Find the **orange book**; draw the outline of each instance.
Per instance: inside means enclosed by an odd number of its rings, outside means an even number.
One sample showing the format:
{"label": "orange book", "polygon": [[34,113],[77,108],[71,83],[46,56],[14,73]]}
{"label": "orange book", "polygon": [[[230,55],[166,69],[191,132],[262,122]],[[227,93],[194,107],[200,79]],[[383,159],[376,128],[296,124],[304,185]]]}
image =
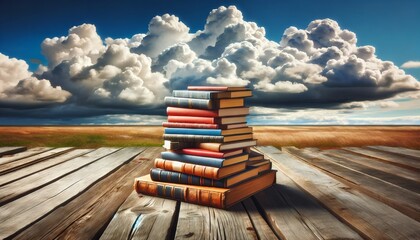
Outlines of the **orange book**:
{"label": "orange book", "polygon": [[229,188],[220,188],[199,186],[180,184],[152,181],[149,174],[135,179],[134,188],[137,193],[182,201],[190,203],[212,207],[225,209],[271,186],[275,183],[275,177],[276,171],[271,170],[256,177],[236,185],[236,186]]}

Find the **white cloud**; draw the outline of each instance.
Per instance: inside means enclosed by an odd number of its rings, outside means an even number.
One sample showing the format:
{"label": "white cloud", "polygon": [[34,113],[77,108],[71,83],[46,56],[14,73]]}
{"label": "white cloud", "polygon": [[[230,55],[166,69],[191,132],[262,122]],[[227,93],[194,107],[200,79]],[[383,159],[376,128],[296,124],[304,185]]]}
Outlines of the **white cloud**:
{"label": "white cloud", "polygon": [[420,61],[408,61],[404,63],[400,66],[403,68],[420,68]]}

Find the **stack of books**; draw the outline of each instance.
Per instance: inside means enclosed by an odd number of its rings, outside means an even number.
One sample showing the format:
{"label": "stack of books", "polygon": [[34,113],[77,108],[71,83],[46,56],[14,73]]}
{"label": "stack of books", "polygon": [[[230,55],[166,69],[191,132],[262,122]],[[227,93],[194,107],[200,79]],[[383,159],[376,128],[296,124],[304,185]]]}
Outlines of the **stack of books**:
{"label": "stack of books", "polygon": [[252,97],[252,91],[243,87],[211,86],[189,86],[187,90],[174,90],[171,97],[164,98],[167,108],[168,120],[162,124],[165,128],[163,139],[165,151],[161,153],[161,158],[156,158],[149,175],[136,178],[134,186],[137,193],[168,198],[208,206],[220,208],[227,208],[240,201],[272,185],[275,181],[275,171],[271,170],[271,161],[264,159],[263,155],[250,148],[258,143],[253,137],[252,128],[246,125],[246,117],[249,112],[249,108],[244,106],[245,97]]}

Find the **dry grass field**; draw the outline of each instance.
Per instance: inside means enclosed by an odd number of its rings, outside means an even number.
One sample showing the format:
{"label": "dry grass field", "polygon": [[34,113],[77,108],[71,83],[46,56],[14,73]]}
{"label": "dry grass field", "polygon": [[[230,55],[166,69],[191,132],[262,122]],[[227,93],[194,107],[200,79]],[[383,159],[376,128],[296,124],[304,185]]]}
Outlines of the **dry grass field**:
{"label": "dry grass field", "polygon": [[[420,126],[254,126],[254,135],[260,145],[286,146],[330,148],[350,146],[382,145],[391,146],[398,146],[410,148],[420,149]],[[0,146],[26,146],[31,147],[48,146],[55,147],[72,146],[80,148],[89,148],[107,146],[117,146],[121,147],[134,146],[158,146],[162,144],[162,140],[163,128],[156,126],[21,126],[4,126],[0,128]]]}

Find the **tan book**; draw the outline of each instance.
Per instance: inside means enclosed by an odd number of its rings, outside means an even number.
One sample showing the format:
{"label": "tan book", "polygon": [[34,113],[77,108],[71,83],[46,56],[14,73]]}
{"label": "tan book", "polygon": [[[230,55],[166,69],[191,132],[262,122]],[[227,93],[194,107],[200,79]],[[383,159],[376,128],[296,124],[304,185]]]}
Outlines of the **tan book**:
{"label": "tan book", "polygon": [[224,167],[220,168],[200,165],[171,160],[167,160],[160,158],[156,158],[154,162],[154,167],[171,171],[188,174],[200,177],[203,177],[217,180],[242,171],[246,169],[246,162],[243,162]]}
{"label": "tan book", "polygon": [[191,185],[160,182],[151,180],[150,175],[143,176],[135,179],[134,188],[138,193],[148,195],[183,201],[185,202],[224,209],[229,207],[271,186],[275,183],[275,175],[276,171],[270,171],[248,180],[229,188],[222,188],[198,186]]}
{"label": "tan book", "polygon": [[210,143],[212,142],[201,143],[197,144],[197,147],[200,148],[212,151],[222,151],[234,149],[249,147],[256,146],[257,142],[255,139],[250,139],[252,140],[240,141],[228,143]]}

